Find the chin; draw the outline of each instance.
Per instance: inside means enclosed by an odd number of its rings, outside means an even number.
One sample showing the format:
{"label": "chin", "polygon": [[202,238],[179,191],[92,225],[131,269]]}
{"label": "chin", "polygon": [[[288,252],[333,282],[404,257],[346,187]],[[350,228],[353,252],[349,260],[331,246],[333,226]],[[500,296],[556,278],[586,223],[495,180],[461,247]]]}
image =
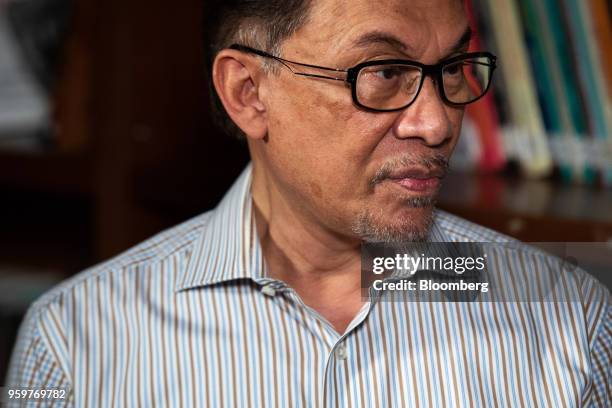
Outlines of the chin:
{"label": "chin", "polygon": [[389,243],[414,242],[419,242],[426,241],[429,235],[433,222],[433,215],[435,200],[428,198],[424,199],[412,199],[401,208],[395,211],[391,211],[387,213],[380,209],[373,211],[367,210],[361,213],[355,222],[353,228],[354,233],[366,242]]}

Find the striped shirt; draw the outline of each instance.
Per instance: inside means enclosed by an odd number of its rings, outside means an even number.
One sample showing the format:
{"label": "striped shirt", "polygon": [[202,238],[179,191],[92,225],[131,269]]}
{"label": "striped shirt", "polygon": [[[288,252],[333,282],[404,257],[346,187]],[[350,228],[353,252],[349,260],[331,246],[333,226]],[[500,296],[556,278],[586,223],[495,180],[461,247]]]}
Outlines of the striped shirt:
{"label": "striped shirt", "polygon": [[[294,290],[282,282],[266,277],[264,259],[255,229],[250,189],[251,169],[249,165],[216,209],[161,233],[113,259],[92,268],[57,286],[32,305],[21,327],[8,378],[10,386],[71,389],[67,405],[83,407],[133,406],[292,407],[547,407],[610,406],[610,368],[612,344],[610,292],[587,274],[569,274],[563,284],[579,296],[576,302],[366,302],[342,335],[315,311],[304,304]],[[440,211],[435,211],[435,232],[448,241],[503,242],[507,237]],[[547,259],[525,245],[521,260],[545,269]]]}

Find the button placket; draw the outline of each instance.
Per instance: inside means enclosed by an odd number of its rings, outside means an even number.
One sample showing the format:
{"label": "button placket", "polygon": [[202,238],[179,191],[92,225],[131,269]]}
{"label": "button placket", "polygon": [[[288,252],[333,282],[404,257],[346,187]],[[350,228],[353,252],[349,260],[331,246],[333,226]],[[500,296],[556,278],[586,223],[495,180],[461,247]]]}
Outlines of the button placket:
{"label": "button placket", "polygon": [[345,343],[344,343],[337,345],[335,352],[335,357],[339,360],[346,360],[348,357],[348,352]]}

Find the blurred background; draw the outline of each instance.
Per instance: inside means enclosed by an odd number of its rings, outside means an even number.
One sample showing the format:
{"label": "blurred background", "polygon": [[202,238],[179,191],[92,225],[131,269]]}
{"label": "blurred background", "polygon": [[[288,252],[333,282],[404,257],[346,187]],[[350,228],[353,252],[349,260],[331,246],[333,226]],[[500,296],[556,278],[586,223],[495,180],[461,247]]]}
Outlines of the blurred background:
{"label": "blurred background", "polygon": [[[203,52],[202,17],[207,7],[199,0],[182,0],[179,4],[147,0],[0,0],[0,381],[1,385],[19,323],[30,302],[57,282],[118,253],[164,229],[212,208],[248,162],[246,147],[215,129],[210,121]],[[481,224],[529,242],[597,242],[612,247],[612,136],[611,127],[612,60],[611,6],[609,0],[473,0],[467,3],[477,34],[471,49],[491,49],[499,58],[493,88],[486,98],[468,108],[460,145],[440,198],[440,207]],[[588,255],[604,275],[612,266],[609,258]]]}

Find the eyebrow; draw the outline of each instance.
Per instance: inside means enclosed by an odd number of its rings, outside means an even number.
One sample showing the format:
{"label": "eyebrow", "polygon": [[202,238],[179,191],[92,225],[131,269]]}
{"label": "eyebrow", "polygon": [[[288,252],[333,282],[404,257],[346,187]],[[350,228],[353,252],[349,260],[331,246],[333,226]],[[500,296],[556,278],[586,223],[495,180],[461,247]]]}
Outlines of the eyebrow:
{"label": "eyebrow", "polygon": [[[371,31],[359,37],[353,44],[354,47],[361,48],[378,44],[387,45],[398,50],[406,53],[409,55],[414,55],[414,49],[407,45],[394,35],[383,31]],[[459,39],[451,48],[449,55],[460,50],[469,43],[472,37],[472,30],[470,26],[467,26],[462,35]]]}
{"label": "eyebrow", "polygon": [[354,47],[361,48],[376,44],[388,45],[401,51],[405,51],[407,47],[404,43],[392,34],[380,31],[371,31],[359,37],[354,43]]}
{"label": "eyebrow", "polygon": [[473,35],[473,31],[469,25],[468,25],[464,31],[464,32],[460,38],[456,43],[451,49],[451,53],[456,52],[462,49],[464,46],[468,45],[471,40]]}

